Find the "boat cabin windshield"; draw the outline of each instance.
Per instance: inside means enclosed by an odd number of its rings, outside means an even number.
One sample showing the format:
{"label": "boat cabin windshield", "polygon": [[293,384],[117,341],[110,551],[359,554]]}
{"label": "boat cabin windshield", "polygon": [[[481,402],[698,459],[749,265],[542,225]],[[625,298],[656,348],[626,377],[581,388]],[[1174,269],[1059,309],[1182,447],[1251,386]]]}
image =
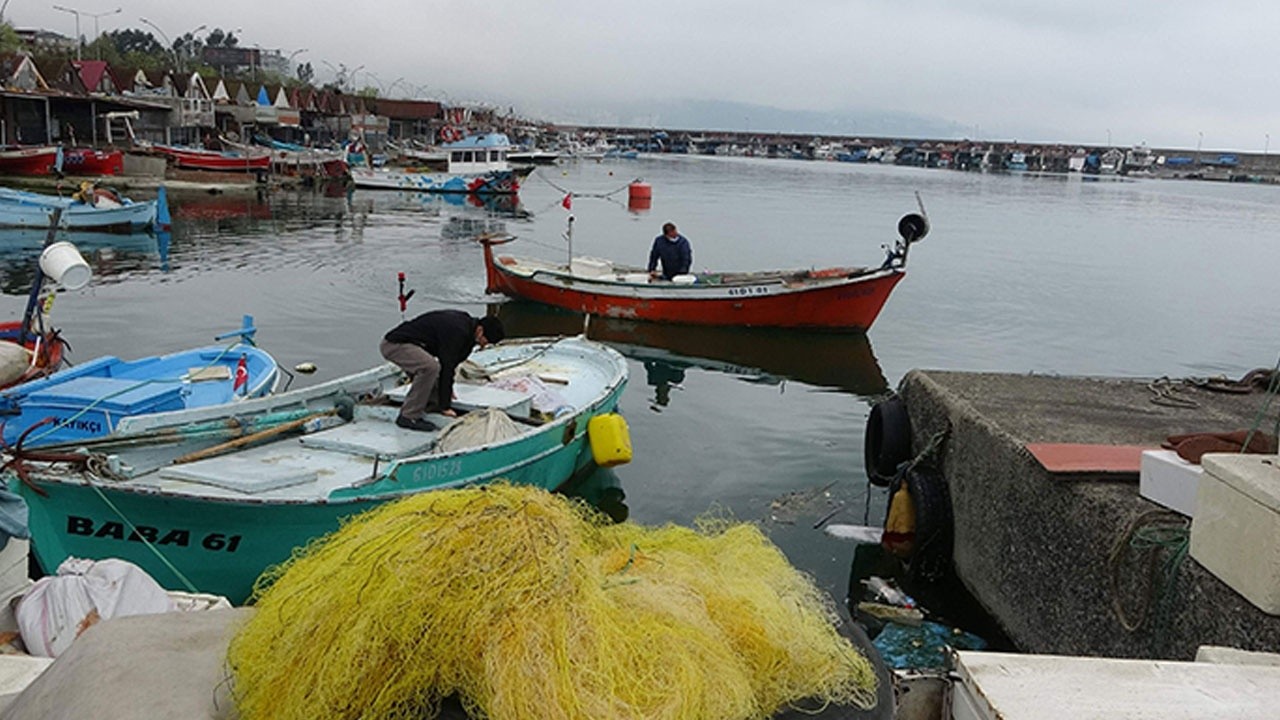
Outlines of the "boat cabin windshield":
{"label": "boat cabin windshield", "polygon": [[482,163],[487,162],[496,163],[505,161],[505,151],[496,149],[485,150],[483,149],[475,150],[455,150],[451,152],[450,161],[454,163]]}

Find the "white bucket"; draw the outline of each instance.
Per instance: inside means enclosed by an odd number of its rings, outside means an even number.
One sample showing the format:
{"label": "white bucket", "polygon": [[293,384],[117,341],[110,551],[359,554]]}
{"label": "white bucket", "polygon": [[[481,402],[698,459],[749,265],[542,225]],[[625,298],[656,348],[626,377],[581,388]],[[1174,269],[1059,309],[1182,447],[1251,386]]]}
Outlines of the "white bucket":
{"label": "white bucket", "polygon": [[39,261],[40,268],[45,275],[68,290],[77,290],[85,286],[91,278],[91,269],[72,243],[65,241],[60,241],[48,246],[42,251]]}

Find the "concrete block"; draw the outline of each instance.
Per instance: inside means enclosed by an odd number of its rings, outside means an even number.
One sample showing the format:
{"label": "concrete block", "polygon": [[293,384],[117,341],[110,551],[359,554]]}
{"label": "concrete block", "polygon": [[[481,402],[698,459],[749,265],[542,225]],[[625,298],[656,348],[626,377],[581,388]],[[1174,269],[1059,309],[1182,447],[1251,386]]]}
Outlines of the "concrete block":
{"label": "concrete block", "polygon": [[1202,466],[1187,462],[1171,450],[1147,450],[1142,452],[1139,480],[1139,491],[1142,496],[1173,510],[1194,518],[1199,484],[1204,471]]}
{"label": "concrete block", "polygon": [[161,157],[142,155],[134,153],[125,153],[123,172],[125,176],[134,177],[145,177],[164,178],[167,165],[165,158]]}
{"label": "concrete block", "polygon": [[1197,497],[1196,514],[1191,525],[1190,554],[1194,559],[1264,612],[1280,616],[1280,462],[1276,455],[1238,454],[1208,454],[1201,459],[1204,470]]}
{"label": "concrete block", "polygon": [[1159,718],[1163,720],[1202,720],[1206,718],[1275,718],[1276,687],[1280,687],[1280,667],[1147,660],[957,651],[952,719],[959,720],[1098,720],[1122,718]]}
{"label": "concrete block", "polygon": [[1230,647],[1203,645],[1198,648],[1195,657],[1195,662],[1235,665],[1258,665],[1280,667],[1280,654],[1267,652],[1248,651]]}

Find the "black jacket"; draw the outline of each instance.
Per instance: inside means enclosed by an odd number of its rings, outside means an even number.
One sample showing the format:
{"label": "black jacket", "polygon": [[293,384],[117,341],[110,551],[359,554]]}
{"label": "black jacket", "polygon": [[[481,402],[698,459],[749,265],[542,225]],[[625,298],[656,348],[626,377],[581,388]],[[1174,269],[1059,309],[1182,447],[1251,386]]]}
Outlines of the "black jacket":
{"label": "black jacket", "polygon": [[450,408],[453,395],[452,390],[456,368],[470,355],[475,343],[475,332],[478,321],[466,312],[455,310],[438,310],[425,313],[402,323],[391,330],[384,336],[388,342],[418,345],[440,361],[441,373],[438,383],[438,394],[441,410]]}

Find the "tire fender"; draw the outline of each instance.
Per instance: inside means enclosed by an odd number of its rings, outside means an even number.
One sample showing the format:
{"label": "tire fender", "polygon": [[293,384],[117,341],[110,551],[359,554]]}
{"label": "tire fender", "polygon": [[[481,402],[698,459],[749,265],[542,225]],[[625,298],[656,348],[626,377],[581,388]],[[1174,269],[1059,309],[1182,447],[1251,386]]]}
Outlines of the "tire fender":
{"label": "tire fender", "polygon": [[873,405],[867,424],[864,439],[864,462],[867,475],[872,483],[881,486],[888,486],[900,463],[911,460],[911,424],[905,403],[898,395]]}

